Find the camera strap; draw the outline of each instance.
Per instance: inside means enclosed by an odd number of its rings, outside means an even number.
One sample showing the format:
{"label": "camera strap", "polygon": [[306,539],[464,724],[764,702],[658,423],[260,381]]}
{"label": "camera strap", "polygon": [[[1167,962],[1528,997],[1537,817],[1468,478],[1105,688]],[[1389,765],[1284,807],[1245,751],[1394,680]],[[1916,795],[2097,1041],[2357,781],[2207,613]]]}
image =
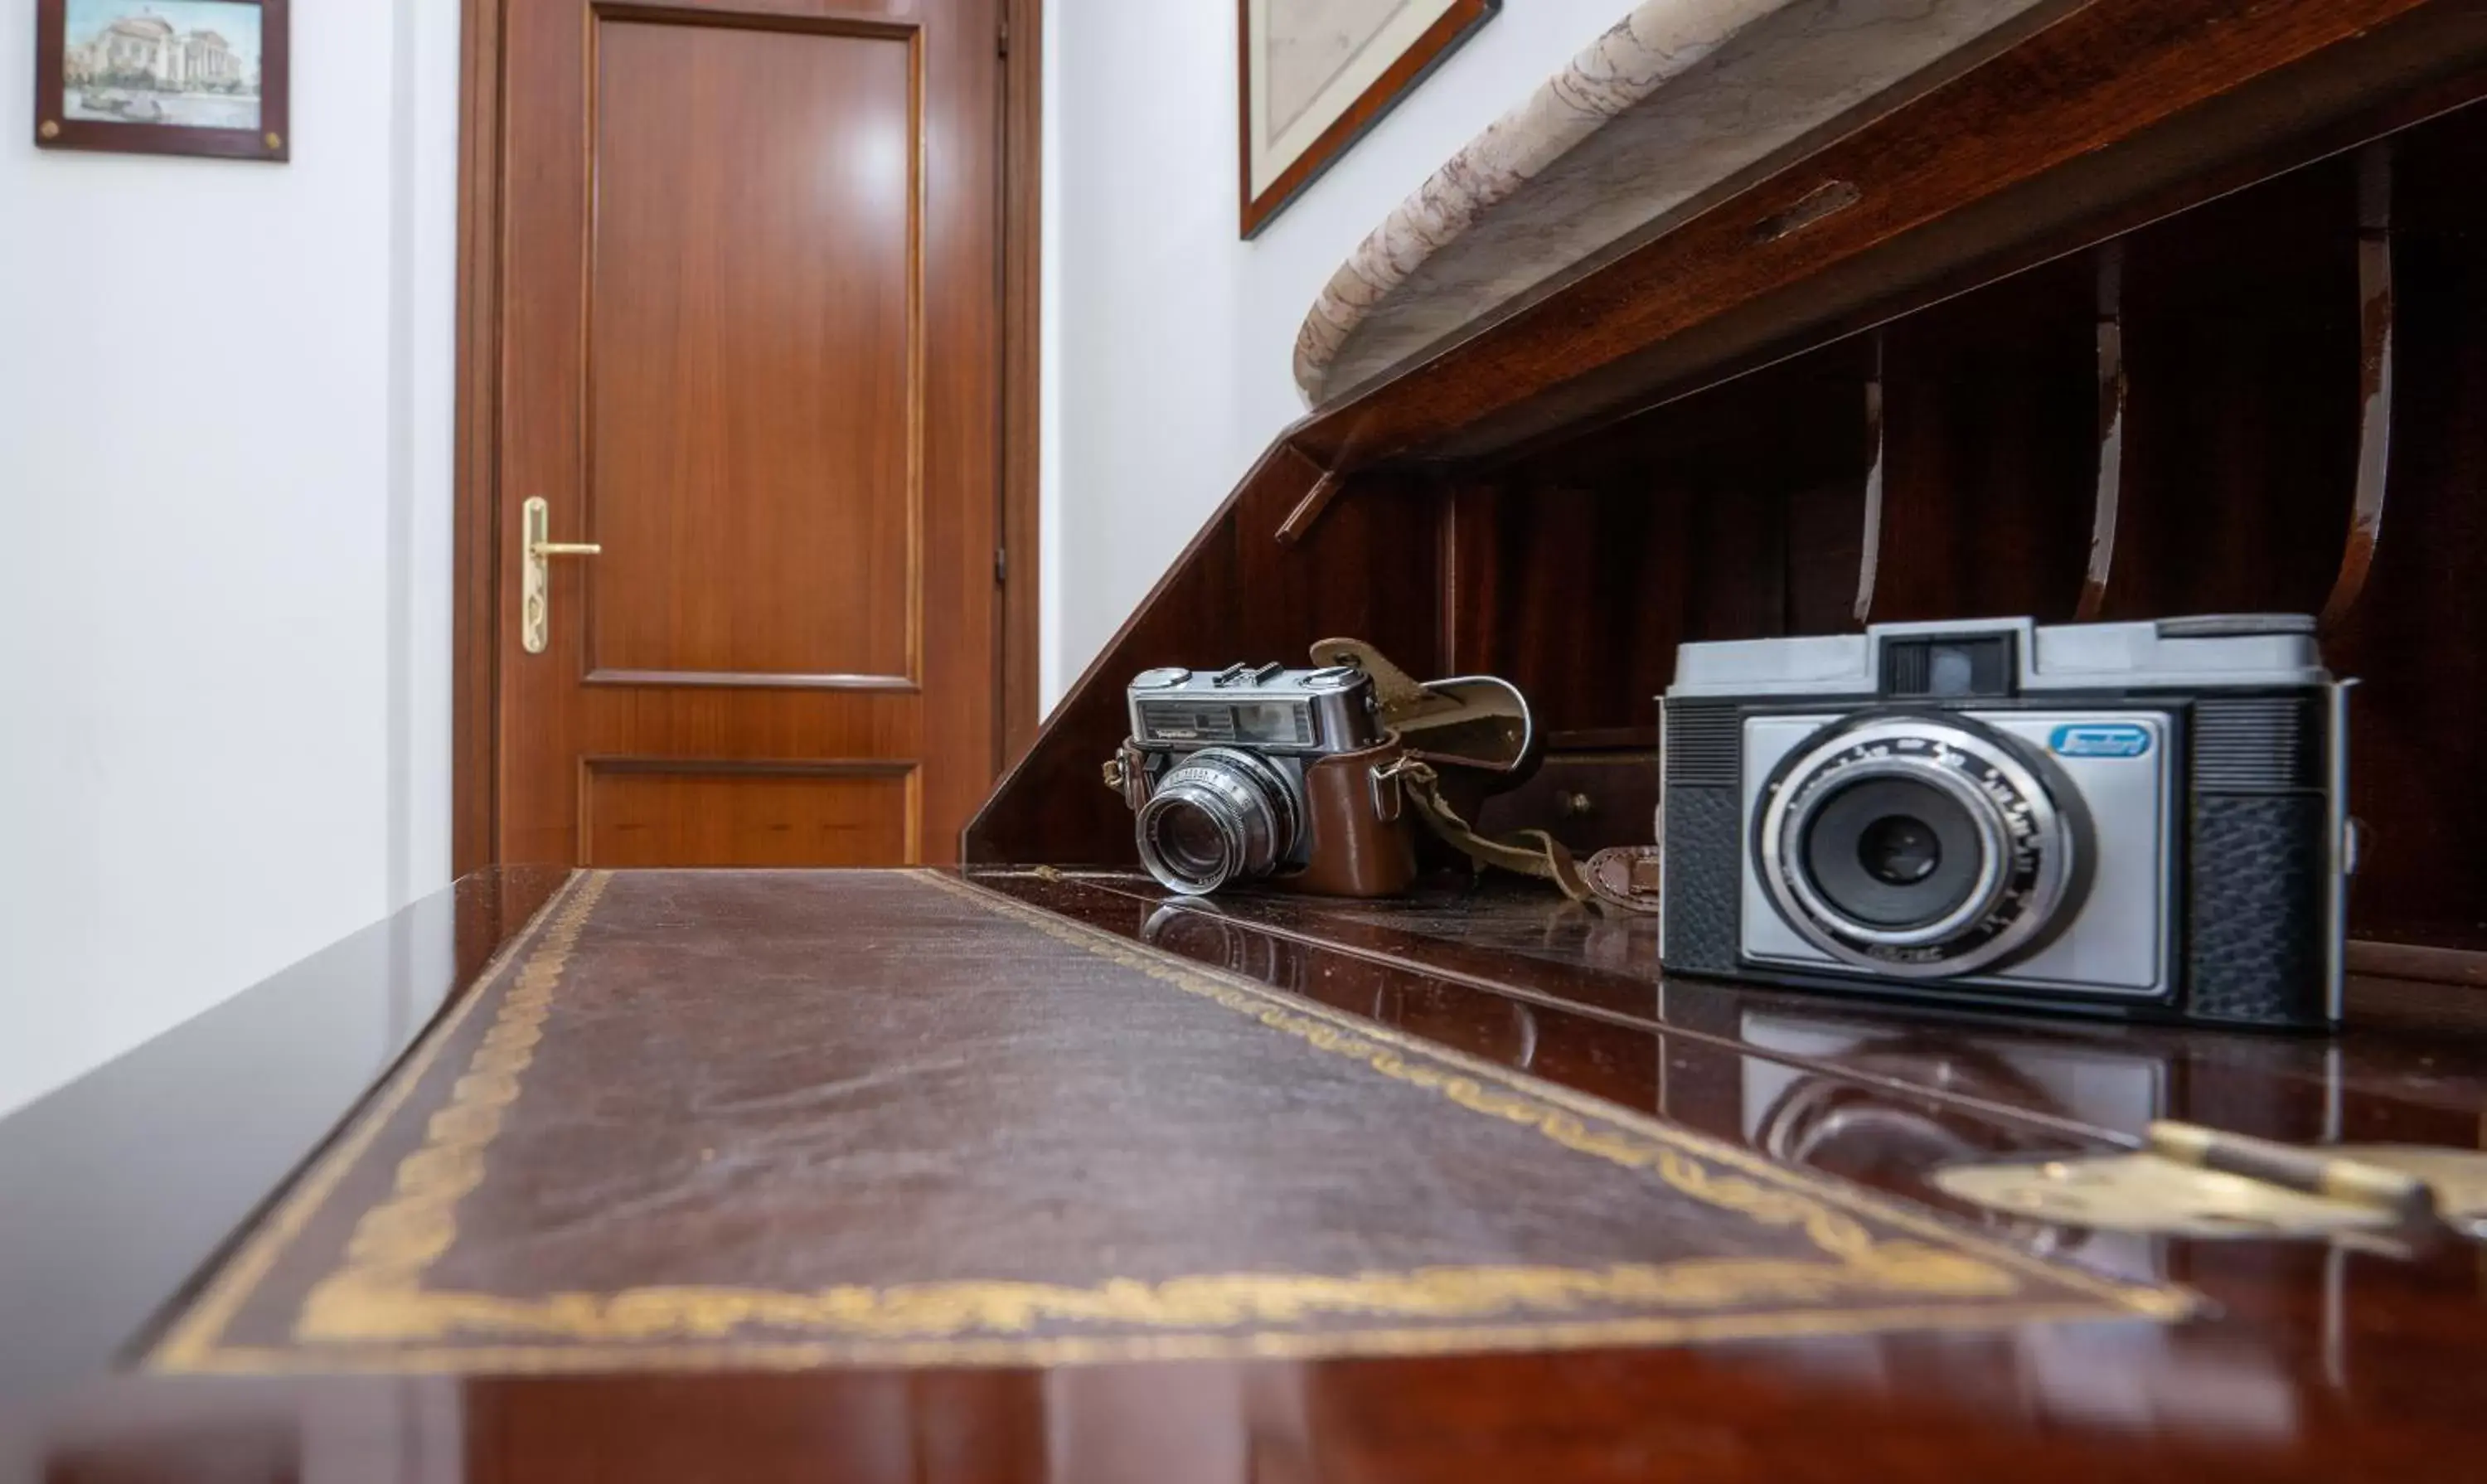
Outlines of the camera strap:
{"label": "camera strap", "polygon": [[1661,910],[1663,882],[1662,851],[1658,845],[1610,847],[1593,854],[1581,871],[1591,890],[1605,905],[1642,914],[1656,914]]}
{"label": "camera strap", "polygon": [[1495,838],[1474,831],[1442,796],[1438,773],[1427,762],[1406,755],[1375,772],[1377,783],[1394,782],[1431,832],[1476,862],[1553,882],[1573,901],[1595,906],[1599,901],[1565,847],[1542,829],[1522,829]]}
{"label": "camera strap", "polygon": [[1372,773],[1375,806],[1383,820],[1396,818],[1403,798],[1434,835],[1478,863],[1553,882],[1574,902],[1596,905],[1596,896],[1567,849],[1543,829],[1528,828],[1490,837],[1472,828],[1445,797],[1438,765],[1481,776],[1523,774],[1534,765],[1535,735],[1524,698],[1507,682],[1489,677],[1467,677],[1432,683],[1421,683],[1368,643],[1341,636],[1316,642],[1310,654],[1317,666],[1342,665],[1362,668],[1372,679],[1378,717],[1409,750]]}

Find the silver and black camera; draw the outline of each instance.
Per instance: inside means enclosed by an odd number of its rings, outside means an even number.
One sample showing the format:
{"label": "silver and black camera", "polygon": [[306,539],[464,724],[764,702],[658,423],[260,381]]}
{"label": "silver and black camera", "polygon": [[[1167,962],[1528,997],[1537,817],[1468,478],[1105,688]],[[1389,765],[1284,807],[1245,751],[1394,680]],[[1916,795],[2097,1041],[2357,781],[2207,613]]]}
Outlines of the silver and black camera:
{"label": "silver and black camera", "polygon": [[1373,781],[1400,753],[1398,740],[1381,721],[1373,678],[1362,668],[1343,664],[1304,670],[1238,663],[1216,673],[1165,667],[1142,672],[1129,686],[1131,738],[1106,766],[1106,779],[1134,809],[1136,841],[1142,863],[1160,883],[1180,894],[1205,894],[1229,883],[1261,879],[1334,895],[1379,896],[1404,888],[1415,874],[1412,846],[1395,795]]}
{"label": "silver and black camera", "polygon": [[1685,644],[1663,703],[1662,958],[1666,970],[1972,1004],[2272,1026],[2326,1026],[2339,1020],[2349,826],[2345,813],[2345,688],[2323,669],[2308,616],[2246,615],[2044,627],[2025,619],[1872,626],[1864,634]]}

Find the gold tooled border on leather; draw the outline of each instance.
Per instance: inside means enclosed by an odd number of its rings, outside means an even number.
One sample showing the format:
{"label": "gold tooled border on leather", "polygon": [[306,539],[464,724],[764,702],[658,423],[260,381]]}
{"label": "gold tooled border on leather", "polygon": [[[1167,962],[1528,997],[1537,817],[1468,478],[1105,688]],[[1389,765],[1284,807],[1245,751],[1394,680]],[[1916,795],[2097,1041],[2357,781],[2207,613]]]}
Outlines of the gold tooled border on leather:
{"label": "gold tooled border on leather", "polygon": [[[612,874],[576,877],[254,1233],[145,1360],[151,1370],[254,1374],[358,1369],[444,1372],[857,1365],[1048,1364],[1187,1358],[1302,1357],[1657,1344],[2123,1317],[2171,1321],[2194,1307],[2183,1289],[2120,1282],[1990,1241],[1855,1187],[1759,1159],[1737,1147],[1076,922],[941,872],[908,875],[1057,939],[1470,1111],[1523,1126],[1566,1149],[1655,1177],[1680,1195],[1771,1227],[1802,1229],[1821,1259],[1698,1258],[1603,1267],[1475,1266],[1334,1275],[1260,1273],[1201,1274],[1157,1282],[1113,1277],[1094,1286],[966,1281],[787,1292],[711,1285],[671,1285],[522,1298],[424,1288],[424,1274],[457,1241],[457,1203],[483,1181],[486,1157],[542,1038],[553,994]],[[380,1132],[392,1123],[456,1032],[516,964],[492,1023],[385,1197],[358,1218],[341,1265],[310,1289],[288,1347],[226,1345],[225,1330]],[[1584,1303],[1687,1311],[1566,1320]],[[1104,1325],[1115,1333],[1037,1335],[1046,1321]],[[1370,1324],[1317,1330],[1274,1328],[1341,1316]],[[747,1326],[814,1338],[738,1338]],[[1703,1311],[1770,1300],[1780,1306],[1732,1313]],[[1867,1220],[1907,1235],[1877,1238]]]}

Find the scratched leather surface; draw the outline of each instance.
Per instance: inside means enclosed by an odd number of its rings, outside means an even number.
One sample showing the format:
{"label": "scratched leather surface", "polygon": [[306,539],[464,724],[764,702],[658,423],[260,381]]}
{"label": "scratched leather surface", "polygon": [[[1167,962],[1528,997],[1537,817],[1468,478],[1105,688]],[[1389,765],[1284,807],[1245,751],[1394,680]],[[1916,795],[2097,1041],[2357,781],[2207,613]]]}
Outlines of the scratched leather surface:
{"label": "scratched leather surface", "polygon": [[614,1287],[664,1274],[774,1285],[1111,1274],[1144,1278],[1269,1266],[1325,1272],[1648,1249],[1649,1210],[1586,1198],[1597,1189],[1535,1139],[1320,1056],[1244,1020],[904,879],[683,876],[621,881],[578,960],[494,1172],[436,1278],[451,1285]]}
{"label": "scratched leather surface", "polygon": [[[1381,1275],[1519,1268],[1592,1274],[1732,1258],[1775,1261],[1751,1292],[1710,1284],[1688,1310],[1705,1316],[1909,1306],[1950,1324],[1986,1311],[2006,1324],[2035,1304],[2131,1313],[2134,1300],[1971,1244],[1952,1251],[1951,1229],[1796,1175],[1774,1219],[1685,1193],[1684,1177],[1752,1179],[1625,1113],[1612,1128],[1548,1088],[1488,1080],[1489,1110],[1453,1085],[1474,1072],[1411,1045],[1364,1042],[1355,1021],[1186,966],[923,873],[627,873],[597,880],[592,910],[557,902],[501,971],[265,1224],[206,1300],[184,1364],[285,1350],[385,1358],[392,1347],[824,1340],[797,1359],[891,1358],[886,1342],[1351,1335],[1457,1323],[1465,1344],[1561,1343],[1523,1332],[1576,1321],[1680,1317],[1682,1293],[1585,1277],[1558,1297],[1467,1304],[1455,1281],[1439,1314],[1385,1295],[1215,1323],[1115,1304],[1014,1317],[988,1304],[992,1285],[1037,1284],[1086,1294],[1216,1275]],[[885,1303],[863,1330],[854,1305],[946,1284],[965,1298],[916,1332]],[[1548,1134],[1547,1117],[1604,1139],[1623,1154],[1587,1154]],[[1823,1246],[1822,1231],[1858,1232],[1845,1256]],[[485,1297],[456,1311],[430,1302],[438,1294]]]}

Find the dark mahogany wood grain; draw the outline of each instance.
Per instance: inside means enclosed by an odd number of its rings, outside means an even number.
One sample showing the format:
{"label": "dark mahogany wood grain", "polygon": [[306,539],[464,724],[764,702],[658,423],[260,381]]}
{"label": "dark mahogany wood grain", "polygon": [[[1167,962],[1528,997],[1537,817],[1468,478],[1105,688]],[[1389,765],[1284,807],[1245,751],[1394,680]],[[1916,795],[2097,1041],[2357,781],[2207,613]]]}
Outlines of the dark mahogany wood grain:
{"label": "dark mahogany wood grain", "polygon": [[1066,695],[1032,749],[1019,761],[966,829],[963,850],[966,861],[1115,862],[1134,859],[1130,811],[1100,780],[1100,768],[1129,732],[1125,686],[1139,671],[1159,665],[1218,666],[1244,659],[1301,664],[1312,643],[1334,635],[1364,639],[1414,673],[1438,674],[1439,501],[1425,480],[1387,474],[1364,475],[1292,545],[1281,545],[1273,535],[1324,477],[1320,467],[1281,444],[1264,457]]}
{"label": "dark mahogany wood grain", "polygon": [[1486,474],[1460,489],[1452,518],[1457,601],[1451,611],[1454,668],[1500,673],[1523,686],[1550,732],[1655,730],[1655,698],[1672,677],[1676,646],[1689,640],[1827,631],[1845,627],[1860,555],[1868,434],[1862,416],[1871,355],[1860,341],[1829,348]]}
{"label": "dark mahogany wood grain", "polygon": [[[542,1378],[403,1376],[190,1380],[113,1374],[90,1352],[70,1383],[0,1400],[0,1455],[40,1479],[421,1477],[454,1479],[1211,1480],[1940,1479],[2465,1479],[2476,1445],[2475,1381],[2487,1312],[2474,1246],[2389,1242],[2353,1250],[2256,1241],[2143,1243],[2008,1221],[1988,1233],[2116,1272],[2155,1274],[2193,1286],[2216,1306],[2179,1326],[2100,1324],[1960,1333],[1788,1338],[1713,1347],[1314,1362],[1131,1364],[1053,1370],[626,1373]],[[1050,880],[1020,874],[988,882],[1079,921],[1804,1166],[1976,1219],[1925,1184],[1945,1159],[2124,1148],[2150,1117],[2185,1117],[2285,1138],[2417,1139],[2476,1147],[2487,1082],[2487,1024],[2380,980],[2353,986],[2354,1028],[2328,1040],[1970,1019],[1657,976],[1647,922],[1601,923],[1531,884],[1375,906],[1263,896],[1171,904],[1141,879]],[[250,1064],[231,1042],[187,1050],[193,1076]],[[121,1289],[159,1302],[161,1275]],[[154,1129],[186,1114],[159,1104]]]}
{"label": "dark mahogany wood grain", "polygon": [[2115,620],[2190,612],[2319,610],[2337,574],[2356,480],[2360,397],[2355,173],[2346,159],[2320,164],[2135,236],[2127,246],[2122,342],[2129,386],[2124,477],[2115,567],[2099,616]]}
{"label": "dark mahogany wood grain", "polygon": [[2487,648],[2475,641],[2487,620],[2487,202],[2465,185],[2487,159],[2487,110],[2474,109],[2401,138],[2395,152],[2393,274],[2396,318],[2389,520],[2375,535],[2372,563],[2357,605],[2327,643],[2327,654],[2339,672],[2363,679],[2352,701],[2353,810],[2371,826],[2372,846],[2352,893],[2358,935],[2441,947],[2487,949],[2487,857],[2475,846],[2487,833],[2487,793],[2474,782],[2486,765]]}
{"label": "dark mahogany wood grain", "polygon": [[1883,486],[1870,621],[1884,622],[2027,613],[2043,622],[2067,622],[2074,614],[2095,509],[2095,414],[2089,393],[2095,378],[2093,283],[2077,258],[2024,274],[1894,324],[1883,333]]}

